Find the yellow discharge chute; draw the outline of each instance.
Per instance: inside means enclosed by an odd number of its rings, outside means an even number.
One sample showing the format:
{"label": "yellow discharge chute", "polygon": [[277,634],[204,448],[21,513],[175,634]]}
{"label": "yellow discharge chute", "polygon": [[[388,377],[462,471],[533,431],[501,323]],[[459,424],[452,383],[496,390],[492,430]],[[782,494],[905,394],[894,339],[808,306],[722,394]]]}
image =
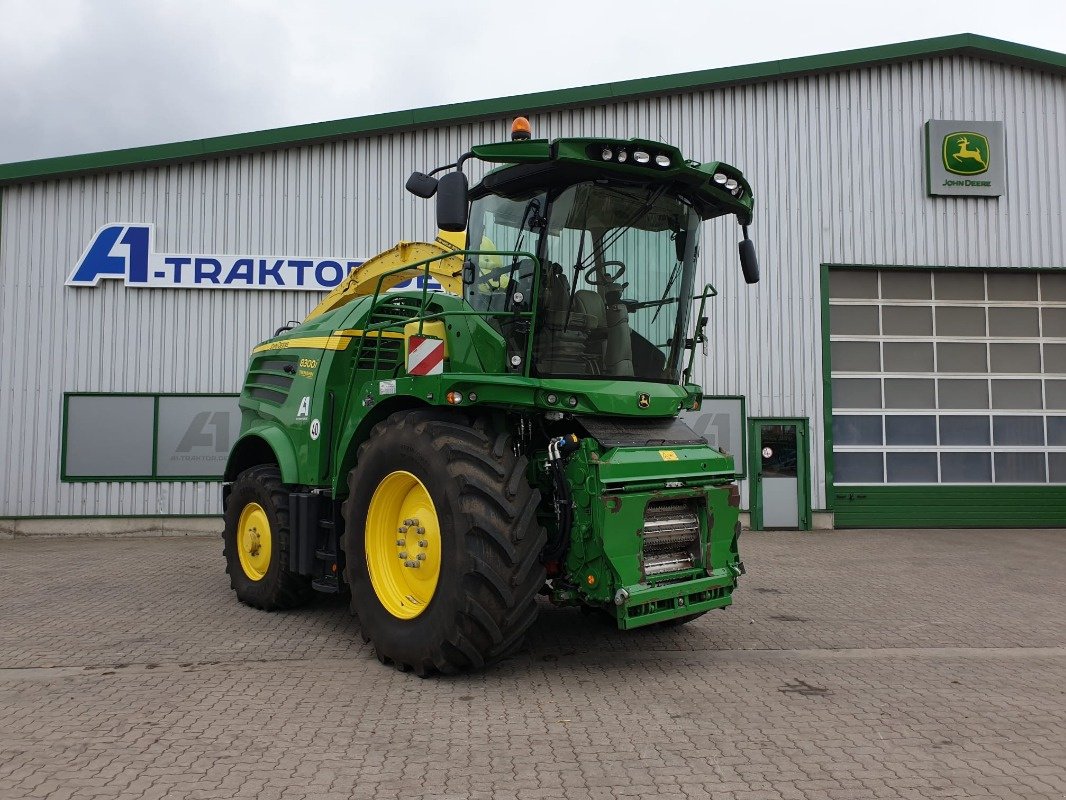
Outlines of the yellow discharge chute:
{"label": "yellow discharge chute", "polygon": [[[382,278],[386,273],[408,264],[413,265],[431,258],[463,249],[466,237],[465,232],[440,232],[434,242],[402,242],[366,261],[350,273],[307,316],[306,321],[337,308],[358,296],[372,295],[378,287],[379,278],[381,293],[424,274],[424,265],[413,266],[408,270],[399,270]],[[462,274],[463,260],[461,256],[440,258],[429,264],[429,273],[449,294],[463,295]],[[500,256],[482,256],[478,258],[478,269],[483,273],[498,268],[502,261]],[[494,250],[492,242],[484,237],[480,249]]]}
{"label": "yellow discharge chute", "polygon": [[[352,271],[310,312],[305,322],[341,306],[358,296],[372,295],[378,288],[383,293],[392,288],[424,274],[425,265],[413,266],[408,270],[400,270],[387,274],[405,265],[414,265],[431,258],[444,255],[461,249],[465,240],[465,233],[450,233],[441,231],[435,242],[402,242],[368,260]],[[448,258],[441,258],[429,264],[429,274],[441,284],[445,291],[455,294],[462,294],[462,257],[456,256]]]}

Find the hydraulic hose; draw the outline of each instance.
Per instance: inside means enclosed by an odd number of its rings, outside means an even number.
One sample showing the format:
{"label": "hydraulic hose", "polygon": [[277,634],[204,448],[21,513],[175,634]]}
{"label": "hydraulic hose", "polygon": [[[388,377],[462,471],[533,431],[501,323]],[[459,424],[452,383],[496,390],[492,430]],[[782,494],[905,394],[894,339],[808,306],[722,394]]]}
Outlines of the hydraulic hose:
{"label": "hydraulic hose", "polygon": [[553,489],[553,501],[557,523],[556,535],[550,539],[544,553],[543,562],[562,561],[569,548],[573,519],[574,504],[572,491],[565,474],[566,458],[578,448],[580,441],[576,435],[570,434],[566,436],[553,439],[549,443],[546,466],[552,477]]}

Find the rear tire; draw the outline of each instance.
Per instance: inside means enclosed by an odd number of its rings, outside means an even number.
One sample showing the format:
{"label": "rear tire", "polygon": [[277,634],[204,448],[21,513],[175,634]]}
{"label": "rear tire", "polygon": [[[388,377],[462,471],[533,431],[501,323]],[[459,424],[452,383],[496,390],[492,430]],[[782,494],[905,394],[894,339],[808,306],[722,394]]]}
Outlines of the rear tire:
{"label": "rear tire", "polygon": [[[509,434],[493,431],[485,418],[472,421],[456,412],[421,410],[395,413],[375,427],[358,452],[356,465],[348,475],[349,496],[344,505],[345,578],[351,588],[351,608],[381,661],[424,676],[437,672],[448,674],[480,668],[517,650],[537,615],[536,595],[545,583],[545,570],[539,559],[547,535],[535,517],[541,496],[526,480],[527,458],[515,456]],[[419,508],[417,526],[429,531],[422,536],[400,532]],[[426,557],[417,568],[408,566],[417,547]],[[386,524],[399,514],[399,526]]]}
{"label": "rear tire", "polygon": [[279,469],[273,465],[257,465],[240,473],[232,486],[225,505],[223,539],[227,573],[230,577],[231,586],[240,601],[257,608],[270,611],[296,607],[306,601],[311,593],[310,578],[289,572],[289,491],[282,485]]}

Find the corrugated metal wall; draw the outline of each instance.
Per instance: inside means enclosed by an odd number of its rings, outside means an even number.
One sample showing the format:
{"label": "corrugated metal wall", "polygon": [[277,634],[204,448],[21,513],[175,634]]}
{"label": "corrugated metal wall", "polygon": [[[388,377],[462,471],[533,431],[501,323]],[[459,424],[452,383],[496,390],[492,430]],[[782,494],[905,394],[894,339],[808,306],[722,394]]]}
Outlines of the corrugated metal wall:
{"label": "corrugated metal wall", "polygon": [[[822,262],[983,267],[1065,267],[1066,80],[1002,64],[952,57],[533,115],[535,136],[641,136],[677,144],[688,157],[734,163],[751,179],[758,203],[752,234],[759,248],[764,280],[755,289],[744,286],[736,261],[736,226],[724,220],[710,226],[704,249],[705,270],[722,294],[712,310],[712,347],[699,375],[710,393],[747,395],[750,416],[803,416],[811,418],[814,506],[825,507],[822,419],[819,266]],[[0,198],[0,328],[5,356],[0,362],[0,449],[0,516],[210,514],[219,512],[217,483],[60,483],[61,400],[64,391],[236,392],[240,385],[248,351],[283,321],[303,316],[317,299],[308,293],[126,289],[115,280],[91,288],[67,288],[63,283],[92,234],[105,222],[155,222],[157,251],[262,253],[358,257],[371,255],[401,239],[432,237],[432,205],[403,193],[408,172],[444,164],[474,143],[506,139],[509,120],[496,121],[376,136],[206,162],[7,187]],[[924,193],[922,124],[929,118],[1006,121],[1009,194],[999,199],[928,199]]]}

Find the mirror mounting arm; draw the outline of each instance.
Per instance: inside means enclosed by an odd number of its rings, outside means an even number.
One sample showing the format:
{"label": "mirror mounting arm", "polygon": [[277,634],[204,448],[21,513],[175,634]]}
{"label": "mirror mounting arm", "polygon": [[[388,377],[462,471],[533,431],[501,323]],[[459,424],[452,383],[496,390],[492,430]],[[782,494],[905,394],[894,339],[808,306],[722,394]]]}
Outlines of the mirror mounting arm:
{"label": "mirror mounting arm", "polygon": [[438,192],[440,180],[433,177],[439,173],[454,169],[461,172],[464,162],[475,155],[472,151],[463,154],[457,161],[436,168],[429,173],[413,172],[406,182],[405,187],[411,193],[423,199],[430,199]]}
{"label": "mirror mounting arm", "polygon": [[431,176],[454,168],[457,170],[462,170],[464,163],[475,155],[472,151],[468,151],[460,156],[457,161],[452,163],[441,166],[428,173]]}

